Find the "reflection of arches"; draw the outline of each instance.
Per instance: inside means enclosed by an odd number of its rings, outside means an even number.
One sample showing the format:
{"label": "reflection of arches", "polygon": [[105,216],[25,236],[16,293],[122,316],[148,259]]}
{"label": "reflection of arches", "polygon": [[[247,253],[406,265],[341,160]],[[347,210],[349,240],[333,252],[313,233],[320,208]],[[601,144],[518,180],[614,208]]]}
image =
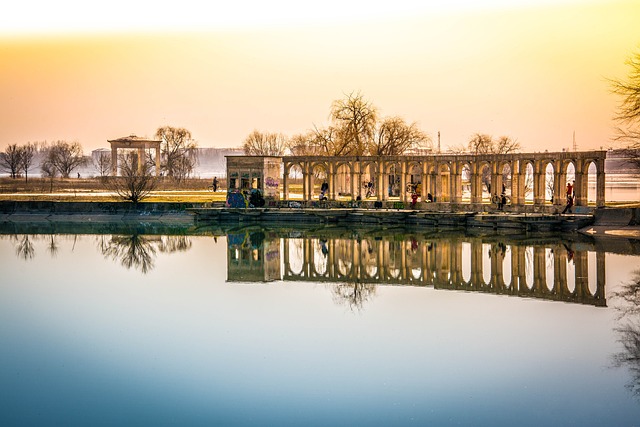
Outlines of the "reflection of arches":
{"label": "reflection of arches", "polygon": [[487,286],[491,285],[491,276],[492,270],[491,261],[491,257],[496,255],[492,253],[492,244],[482,243],[482,271],[483,285]]}
{"label": "reflection of arches", "polygon": [[465,283],[470,283],[472,275],[471,270],[471,244],[468,242],[462,242],[461,246],[462,260],[462,278]]}
{"label": "reflection of arches", "polygon": [[553,249],[546,247],[545,250],[545,261],[546,259],[545,268],[545,283],[548,290],[550,292],[554,291],[555,258]]}
{"label": "reflection of arches", "polygon": [[534,264],[533,260],[534,256],[534,248],[528,245],[525,249],[525,284],[528,289],[532,290],[534,286]]}
{"label": "reflection of arches", "polygon": [[504,258],[502,264],[502,270],[504,286],[507,288],[512,288],[513,284],[512,271],[512,249],[511,245],[507,245],[505,249],[505,253]]}

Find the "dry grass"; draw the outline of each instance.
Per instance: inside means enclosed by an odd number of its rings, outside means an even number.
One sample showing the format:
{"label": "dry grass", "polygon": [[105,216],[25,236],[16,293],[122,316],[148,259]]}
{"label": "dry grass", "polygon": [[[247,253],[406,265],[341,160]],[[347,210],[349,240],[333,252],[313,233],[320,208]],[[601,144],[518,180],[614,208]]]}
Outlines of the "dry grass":
{"label": "dry grass", "polygon": [[[52,183],[50,180],[40,178],[20,179],[0,178],[0,200],[23,201],[60,201],[75,202],[98,201],[122,201],[115,193],[108,191],[99,178],[77,179],[54,179]],[[162,179],[159,183],[158,188],[143,200],[147,202],[192,202],[197,203],[201,202],[224,201],[226,196],[225,192],[220,190],[226,188],[226,180],[220,180],[219,189],[216,193],[210,191],[211,179],[191,179],[178,183],[168,179]]]}

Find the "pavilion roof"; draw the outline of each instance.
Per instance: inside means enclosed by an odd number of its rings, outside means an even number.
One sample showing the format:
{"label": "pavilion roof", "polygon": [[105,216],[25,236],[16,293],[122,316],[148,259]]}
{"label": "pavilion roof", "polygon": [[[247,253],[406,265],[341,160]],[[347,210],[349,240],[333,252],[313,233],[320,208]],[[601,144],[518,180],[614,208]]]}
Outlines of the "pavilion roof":
{"label": "pavilion roof", "polygon": [[151,139],[144,137],[139,137],[134,134],[131,134],[131,135],[124,137],[119,138],[110,140],[107,140],[107,142],[118,142],[122,143],[143,142],[150,142],[157,143],[162,141],[160,140]]}

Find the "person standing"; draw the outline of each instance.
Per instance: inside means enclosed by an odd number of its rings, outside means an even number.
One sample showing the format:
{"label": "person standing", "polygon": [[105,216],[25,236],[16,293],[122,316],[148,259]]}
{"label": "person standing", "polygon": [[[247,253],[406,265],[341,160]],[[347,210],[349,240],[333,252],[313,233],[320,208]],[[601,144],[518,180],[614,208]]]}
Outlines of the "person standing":
{"label": "person standing", "polygon": [[214,177],[213,180],[212,184],[212,188],[213,192],[216,192],[218,187],[218,182],[217,177]]}

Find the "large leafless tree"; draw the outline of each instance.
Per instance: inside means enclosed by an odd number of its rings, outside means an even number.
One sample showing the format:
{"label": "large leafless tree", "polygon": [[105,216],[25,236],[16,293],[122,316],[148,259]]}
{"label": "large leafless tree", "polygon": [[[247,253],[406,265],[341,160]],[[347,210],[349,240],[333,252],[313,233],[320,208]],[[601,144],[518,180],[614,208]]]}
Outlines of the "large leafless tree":
{"label": "large leafless tree", "polygon": [[9,144],[5,149],[5,151],[0,153],[0,168],[5,171],[9,173],[11,178],[16,178],[20,172],[21,160],[22,152],[21,147],[16,144]]}
{"label": "large leafless tree", "polygon": [[167,176],[181,180],[191,175],[197,163],[197,144],[192,138],[191,132],[186,129],[167,126],[157,128],[156,137],[162,141],[161,146],[161,167]]}
{"label": "large leafless tree", "polygon": [[371,143],[375,134],[375,129],[378,118],[377,108],[364,98],[362,94],[358,92],[349,94],[343,99],[336,100],[332,103],[330,113],[330,119],[336,129],[339,129],[338,135],[348,143],[349,152],[344,154],[353,155],[362,155],[366,154],[367,148]]}
{"label": "large leafless tree", "polygon": [[29,143],[21,147],[20,166],[20,170],[24,173],[25,183],[28,179],[28,173],[33,161],[36,151],[36,145]]}
{"label": "large leafless tree", "polygon": [[627,153],[632,163],[640,168],[640,50],[631,56],[626,62],[630,69],[626,79],[616,79],[610,80],[612,88],[612,92],[620,97],[620,102],[618,106],[615,118],[619,125],[616,130],[615,139],[625,144]]}
{"label": "large leafless tree", "polygon": [[138,159],[136,153],[127,153],[119,156],[120,176],[114,177],[110,177],[106,182],[108,188],[116,193],[124,200],[137,203],[145,198],[156,188],[158,180],[154,174],[150,165],[142,159]]}
{"label": "large leafless tree", "polygon": [[45,157],[41,166],[42,171],[53,168],[56,171],[64,178],[68,178],[72,171],[86,163],[86,159],[83,155],[83,149],[79,142],[56,141],[52,145],[45,149],[46,153]]}
{"label": "large leafless tree", "polygon": [[418,128],[416,123],[407,124],[400,116],[386,118],[377,126],[375,135],[368,148],[368,154],[378,156],[403,154],[411,148],[427,147],[431,139]]}
{"label": "large leafless tree", "polygon": [[243,143],[243,150],[246,155],[276,156],[280,156],[284,155],[288,142],[286,138],[283,134],[277,133],[261,132],[257,130],[253,130],[245,139]]}

